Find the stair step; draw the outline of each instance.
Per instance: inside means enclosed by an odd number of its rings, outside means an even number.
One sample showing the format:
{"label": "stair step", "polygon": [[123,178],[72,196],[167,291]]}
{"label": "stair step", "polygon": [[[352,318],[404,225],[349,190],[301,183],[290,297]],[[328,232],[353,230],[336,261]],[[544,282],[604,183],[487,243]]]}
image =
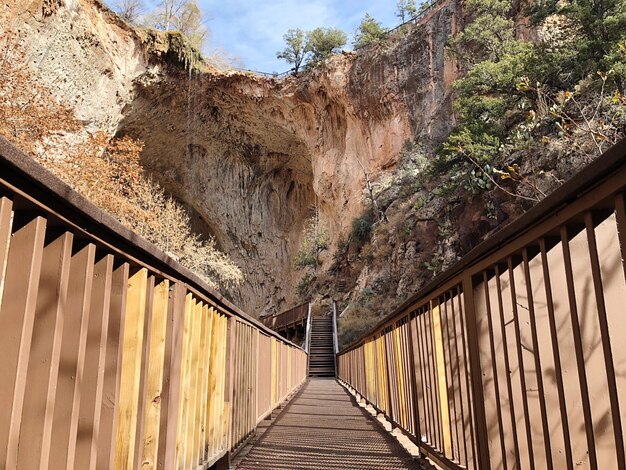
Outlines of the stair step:
{"label": "stair step", "polygon": [[315,377],[332,377],[336,376],[335,369],[334,338],[333,324],[331,316],[313,318],[311,333],[311,340],[309,354],[309,375]]}

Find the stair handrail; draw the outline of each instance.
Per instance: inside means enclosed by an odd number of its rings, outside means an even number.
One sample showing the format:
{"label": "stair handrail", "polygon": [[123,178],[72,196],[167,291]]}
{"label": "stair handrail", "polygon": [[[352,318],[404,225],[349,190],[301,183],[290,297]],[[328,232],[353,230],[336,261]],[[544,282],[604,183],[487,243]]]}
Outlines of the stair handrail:
{"label": "stair handrail", "polygon": [[333,334],[334,357],[335,369],[335,373],[337,376],[337,355],[339,351],[337,328],[337,302],[333,298],[333,308],[332,312],[333,320],[332,318]]}
{"label": "stair handrail", "polygon": [[338,344],[337,323],[337,304],[336,300],[333,300],[333,323],[332,321],[333,327],[333,340],[334,350],[335,356],[339,351]]}
{"label": "stair handrail", "polygon": [[312,323],[312,309],[310,301],[308,304],[308,310],[306,326],[305,343],[305,352],[308,354],[310,351],[311,334],[312,326],[311,321]]}

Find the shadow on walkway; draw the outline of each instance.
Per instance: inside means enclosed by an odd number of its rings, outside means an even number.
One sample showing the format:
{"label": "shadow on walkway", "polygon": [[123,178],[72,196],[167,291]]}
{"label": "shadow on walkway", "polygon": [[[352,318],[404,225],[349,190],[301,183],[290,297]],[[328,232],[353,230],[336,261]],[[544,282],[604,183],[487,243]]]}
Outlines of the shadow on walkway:
{"label": "shadow on walkway", "polygon": [[421,470],[422,468],[391,435],[387,434],[375,420],[355,403],[352,397],[333,379],[312,378],[292,401],[269,430],[264,434],[238,466],[236,470],[265,469],[322,469],[339,469],[343,470],[360,469],[382,470],[391,469],[412,469]]}

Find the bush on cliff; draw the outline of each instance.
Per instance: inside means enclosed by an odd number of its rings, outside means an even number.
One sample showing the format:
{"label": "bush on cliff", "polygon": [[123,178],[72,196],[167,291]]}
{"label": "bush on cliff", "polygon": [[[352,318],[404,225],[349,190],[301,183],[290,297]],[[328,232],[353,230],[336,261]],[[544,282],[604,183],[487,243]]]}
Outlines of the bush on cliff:
{"label": "bush on cliff", "polygon": [[145,174],[139,161],[143,143],[130,137],[112,138],[102,131],[89,132],[76,120],[70,108],[57,101],[48,90],[33,79],[23,61],[23,52],[13,37],[6,35],[0,38],[1,51],[0,62],[0,134],[30,155],[38,159],[42,164],[99,207],[176,259],[183,265],[197,273],[213,286],[228,288],[243,282],[243,273],[226,255],[218,250],[213,239],[201,237],[191,231],[189,217],[186,211]]}
{"label": "bush on cliff", "polygon": [[538,39],[531,42],[519,37],[517,19],[520,14],[509,0],[468,0],[466,8],[474,13],[465,28],[449,41],[449,48],[467,73],[454,83],[455,99],[454,105],[459,124],[442,146],[435,166],[446,172],[460,185],[474,187],[473,179],[487,179],[482,189],[491,190],[498,189],[515,197],[536,201],[544,197],[551,185],[548,174],[525,163],[535,155],[549,153],[549,147],[565,150],[570,160],[587,162],[599,155],[624,136],[626,60],[626,3],[622,0],[601,0],[591,3],[586,0],[563,2],[552,0],[534,3],[530,10],[531,19],[536,28]]}

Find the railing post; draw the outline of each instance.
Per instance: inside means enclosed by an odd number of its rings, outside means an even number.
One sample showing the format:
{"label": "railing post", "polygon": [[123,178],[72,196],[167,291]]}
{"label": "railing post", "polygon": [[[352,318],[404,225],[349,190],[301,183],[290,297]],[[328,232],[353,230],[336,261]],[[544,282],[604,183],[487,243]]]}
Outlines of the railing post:
{"label": "railing post", "polygon": [[421,435],[419,419],[419,409],[417,389],[416,371],[413,344],[413,331],[411,313],[409,313],[407,318],[408,328],[408,349],[410,373],[411,395],[414,408],[413,413],[413,423],[416,442],[418,446],[421,441]]}
{"label": "railing post", "polygon": [[234,317],[229,317],[227,321],[226,332],[226,342],[225,375],[224,381],[226,388],[224,391],[226,397],[224,405],[225,412],[228,413],[226,423],[226,435],[224,439],[227,454],[226,463],[230,461],[230,454],[234,446],[233,438],[234,418],[234,409],[233,405],[234,397],[234,389],[235,383],[234,379],[235,357],[236,352],[235,347],[235,335],[236,321]]}
{"label": "railing post", "polygon": [[476,440],[474,452],[476,452],[479,469],[486,469],[490,468],[490,461],[488,443],[488,438],[485,409],[485,403],[483,393],[481,368],[480,364],[478,336],[473,285],[471,274],[467,273],[463,278],[463,293],[466,325],[468,341],[468,347],[470,359],[470,371],[472,394],[472,404],[474,411],[474,424]]}
{"label": "railing post", "polygon": [[[385,373],[387,389],[387,399],[385,404],[388,409],[383,409],[383,415],[387,412],[388,417],[393,421],[393,411],[391,387],[390,380],[391,382],[389,355],[387,340],[387,333],[392,330],[387,327],[381,333],[383,348],[385,356],[385,367],[383,373]],[[365,353],[365,349],[363,346],[364,356],[364,361],[363,359],[365,376],[364,388],[367,394],[367,373],[365,369],[366,364]],[[378,370],[375,363],[374,368],[375,380],[377,380]]]}

